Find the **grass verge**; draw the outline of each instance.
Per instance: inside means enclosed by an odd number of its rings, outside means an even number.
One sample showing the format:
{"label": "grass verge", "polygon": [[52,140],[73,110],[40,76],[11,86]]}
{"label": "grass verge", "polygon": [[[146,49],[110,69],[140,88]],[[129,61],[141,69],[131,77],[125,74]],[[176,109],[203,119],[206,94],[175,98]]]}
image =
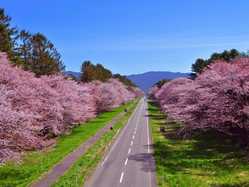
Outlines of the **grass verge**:
{"label": "grass verge", "polygon": [[[233,144],[229,138],[213,132],[204,133],[196,135],[190,139],[179,139],[176,135],[176,131],[179,126],[175,123],[168,121],[165,116],[156,105],[150,102],[149,104],[150,126],[152,133],[154,148],[154,155],[156,162],[157,183],[159,187],[209,187],[207,186],[216,187],[232,187],[249,186],[249,164],[246,158],[246,152],[242,150],[237,146]],[[160,132],[160,127],[165,127],[165,132]]]}
{"label": "grass verge", "polygon": [[136,106],[135,102],[130,108],[126,114],[113,126],[113,130],[106,133],[83,155],[79,160],[75,162],[73,166],[61,177],[59,179],[53,186],[54,187],[68,187],[66,186],[74,187],[78,187],[83,186],[87,177],[92,173],[98,164],[101,160],[104,154],[108,149],[109,147],[107,146],[113,139],[119,129],[123,128],[123,127],[127,122],[129,118]]}
{"label": "grass verge", "polygon": [[38,179],[41,175],[49,170],[57,163],[61,160],[68,154],[92,136],[99,130],[105,126],[114,117],[124,110],[125,108],[133,106],[135,101],[132,101],[109,112],[106,112],[100,115],[96,118],[73,129],[69,135],[64,135],[59,137],[55,146],[47,150],[31,152],[26,154],[23,158],[21,163],[9,162],[5,164],[0,166],[0,187],[14,187],[16,186],[21,187],[28,186],[32,182]]}

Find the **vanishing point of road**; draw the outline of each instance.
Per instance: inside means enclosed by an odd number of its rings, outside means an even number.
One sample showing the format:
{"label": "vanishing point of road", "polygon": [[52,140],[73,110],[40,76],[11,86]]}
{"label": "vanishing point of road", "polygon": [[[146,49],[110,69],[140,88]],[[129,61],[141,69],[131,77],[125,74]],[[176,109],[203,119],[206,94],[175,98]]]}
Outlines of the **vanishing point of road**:
{"label": "vanishing point of road", "polygon": [[155,165],[152,153],[151,139],[148,121],[147,103],[145,98],[141,99],[132,115],[124,128],[120,133],[111,148],[88,181],[85,186],[88,187],[156,187],[155,174]]}

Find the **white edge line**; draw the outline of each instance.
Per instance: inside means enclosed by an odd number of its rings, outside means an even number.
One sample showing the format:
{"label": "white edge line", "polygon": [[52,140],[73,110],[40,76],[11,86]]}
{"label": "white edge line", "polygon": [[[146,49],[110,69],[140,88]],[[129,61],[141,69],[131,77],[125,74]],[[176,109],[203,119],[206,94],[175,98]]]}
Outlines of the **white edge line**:
{"label": "white edge line", "polygon": [[133,145],[133,141],[132,140],[130,145],[132,146]]}
{"label": "white edge line", "polygon": [[148,149],[148,153],[150,153],[150,133],[149,128],[148,115],[148,111],[146,111],[146,116],[147,130],[147,139]]}
{"label": "white edge line", "polygon": [[[116,137],[119,133],[120,129],[118,129],[118,130],[113,138],[114,140]],[[108,157],[105,157],[105,158],[102,163],[101,166],[103,166],[106,161]],[[110,146],[112,144],[110,143],[108,146]]]}
{"label": "white edge line", "polygon": [[[146,115],[147,129],[148,137],[147,141],[148,145],[148,153],[150,153],[150,146],[149,148],[150,144],[150,139],[149,135],[150,137],[149,124],[149,120],[148,113],[149,115],[148,110],[146,110]],[[151,187],[152,183],[150,182],[152,181],[151,177],[152,179],[151,172],[148,172],[149,176],[149,186]],[[148,108],[148,106],[146,103],[146,108]]]}
{"label": "white edge line", "polygon": [[126,158],[125,164],[126,166],[128,162],[128,158]]}
{"label": "white edge line", "polygon": [[124,174],[124,172],[122,172],[120,178],[120,183],[122,183]]}

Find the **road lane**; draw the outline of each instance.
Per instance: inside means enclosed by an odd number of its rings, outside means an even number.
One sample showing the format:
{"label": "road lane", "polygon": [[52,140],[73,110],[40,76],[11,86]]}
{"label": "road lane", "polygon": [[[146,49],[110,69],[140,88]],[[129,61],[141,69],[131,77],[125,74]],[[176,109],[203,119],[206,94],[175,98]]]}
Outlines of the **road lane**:
{"label": "road lane", "polygon": [[155,166],[154,162],[150,148],[150,136],[148,124],[147,109],[147,104],[144,98],[140,100],[136,109],[126,125],[119,135],[117,139],[101,164],[100,163],[93,175],[88,181],[85,186],[88,187],[155,187]]}

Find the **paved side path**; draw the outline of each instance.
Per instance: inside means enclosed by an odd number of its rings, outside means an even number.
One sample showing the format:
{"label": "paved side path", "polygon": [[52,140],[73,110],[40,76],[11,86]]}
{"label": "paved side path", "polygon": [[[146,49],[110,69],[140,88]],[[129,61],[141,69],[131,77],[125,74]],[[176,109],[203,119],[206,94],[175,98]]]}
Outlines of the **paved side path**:
{"label": "paved side path", "polygon": [[81,145],[74,151],[68,155],[61,161],[56,165],[46,174],[38,181],[31,185],[31,187],[49,187],[56,182],[59,178],[61,176],[72,166],[74,162],[78,160],[96,141],[100,139],[100,137],[108,131],[110,130],[110,127],[116,124],[120,118],[124,116],[126,114],[123,112],[114,117],[112,121],[108,123],[105,127],[101,129],[93,136]]}
{"label": "paved side path", "polygon": [[137,109],[131,117],[128,122],[126,126],[119,135],[108,154],[106,156],[102,163],[100,163],[95,172],[85,185],[85,187],[156,187],[155,170],[155,164],[153,156],[153,150],[151,144],[151,139],[149,126],[148,121],[147,104],[146,99],[142,99],[138,105]]}

